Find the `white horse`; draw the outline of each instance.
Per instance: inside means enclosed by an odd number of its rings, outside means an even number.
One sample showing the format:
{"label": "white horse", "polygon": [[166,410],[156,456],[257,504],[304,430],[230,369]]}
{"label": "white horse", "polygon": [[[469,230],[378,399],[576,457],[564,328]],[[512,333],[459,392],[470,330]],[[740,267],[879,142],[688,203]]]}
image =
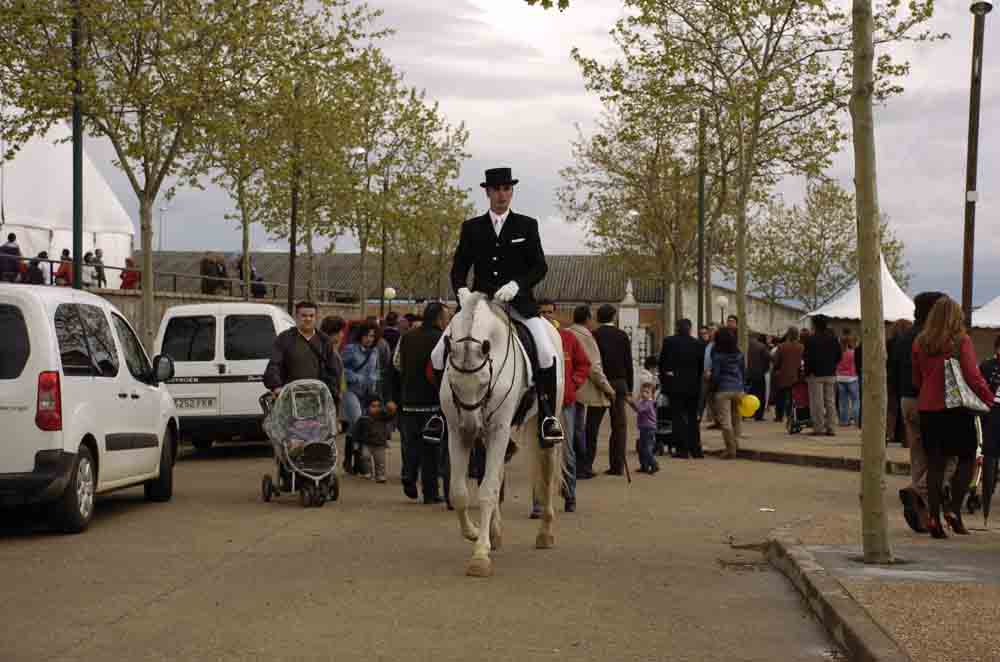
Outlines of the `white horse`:
{"label": "white horse", "polygon": [[[509,439],[515,438],[520,448],[526,450],[531,460],[533,490],[542,507],[542,516],[535,548],[546,549],[554,545],[553,525],[555,516],[553,504],[557,487],[562,481],[561,444],[547,449],[541,448],[536,407],[512,437],[512,423],[521,398],[530,387],[528,364],[507,314],[480,293],[470,293],[461,298],[461,312],[452,320],[447,333],[448,358],[440,390],[442,409],[447,421],[451,469],[451,502],[456,510],[464,537],[475,542],[473,554],[466,567],[468,576],[487,577],[493,573],[489,550],[498,550],[502,543],[502,522],[499,503],[499,494],[504,475],[504,458]],[[467,477],[472,447],[478,439],[484,443],[486,451],[485,474],[479,489],[480,519],[478,530],[469,515]],[[557,351],[557,393],[555,409],[560,412],[564,388],[563,352]],[[561,339],[556,329],[551,327],[553,347],[562,348]]]}

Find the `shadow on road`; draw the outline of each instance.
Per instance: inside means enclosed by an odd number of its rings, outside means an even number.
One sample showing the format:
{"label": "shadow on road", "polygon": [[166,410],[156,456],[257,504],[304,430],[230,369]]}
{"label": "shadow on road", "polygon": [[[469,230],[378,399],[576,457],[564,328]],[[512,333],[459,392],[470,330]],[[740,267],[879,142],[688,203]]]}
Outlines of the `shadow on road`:
{"label": "shadow on road", "polygon": [[254,459],[271,457],[272,448],[269,442],[253,442],[247,443],[217,444],[208,449],[200,450],[190,446],[181,447],[178,458],[179,462],[217,461],[228,460]]}
{"label": "shadow on road", "polygon": [[[31,505],[10,507],[0,509],[0,539],[33,536],[64,535],[52,528],[49,522],[49,507],[45,505]],[[145,501],[141,486],[97,497],[94,516],[89,528],[91,530],[114,525],[116,519],[134,512],[140,508],[148,508],[156,506]]]}

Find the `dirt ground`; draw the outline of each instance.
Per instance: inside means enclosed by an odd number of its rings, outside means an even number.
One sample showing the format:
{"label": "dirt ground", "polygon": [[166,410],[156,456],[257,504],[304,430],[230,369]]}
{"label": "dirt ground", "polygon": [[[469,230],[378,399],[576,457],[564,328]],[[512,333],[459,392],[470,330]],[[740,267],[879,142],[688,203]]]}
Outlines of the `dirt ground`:
{"label": "dirt ground", "polygon": [[[622,478],[604,476],[578,484],[578,513],[558,515],[555,550],[534,550],[536,523],[528,519],[524,458],[516,457],[508,475],[504,549],[494,556],[494,577],[485,580],[464,577],[464,565],[472,546],[461,538],[455,514],[405,499],[397,477],[384,486],[352,476],[343,480],[341,502],[304,510],[293,497],[265,505],[259,495],[260,476],[273,466],[264,446],[229,446],[201,453],[186,452],[177,467],[174,501],[148,505],[135,488],[100,499],[94,524],[81,536],[52,535],[30,510],[0,511],[0,584],[6,606],[0,656],[5,662],[48,660],[323,660],[345,657],[358,660],[576,660],[807,661],[839,659],[826,636],[785,579],[768,567],[755,547],[775,526],[856,507],[857,477],[851,473],[745,462],[665,460],[657,476],[636,475],[631,486]],[[391,470],[398,475],[398,448],[393,448]],[[604,450],[596,466],[606,468]]]}

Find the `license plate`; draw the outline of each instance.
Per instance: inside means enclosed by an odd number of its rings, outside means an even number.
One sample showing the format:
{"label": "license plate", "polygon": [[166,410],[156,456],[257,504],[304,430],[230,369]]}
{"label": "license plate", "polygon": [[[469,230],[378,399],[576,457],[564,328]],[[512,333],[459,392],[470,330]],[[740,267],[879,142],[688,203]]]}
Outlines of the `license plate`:
{"label": "license plate", "polygon": [[175,405],[177,409],[211,409],[215,407],[216,402],[216,398],[175,398]]}

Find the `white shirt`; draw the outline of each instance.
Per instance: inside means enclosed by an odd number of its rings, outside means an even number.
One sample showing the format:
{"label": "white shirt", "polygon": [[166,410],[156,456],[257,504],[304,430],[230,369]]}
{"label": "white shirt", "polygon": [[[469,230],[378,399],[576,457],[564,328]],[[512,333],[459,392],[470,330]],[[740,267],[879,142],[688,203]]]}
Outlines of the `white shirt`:
{"label": "white shirt", "polygon": [[502,231],[503,226],[510,213],[510,208],[502,215],[498,215],[490,208],[489,213],[493,226],[496,235],[499,237]]}

